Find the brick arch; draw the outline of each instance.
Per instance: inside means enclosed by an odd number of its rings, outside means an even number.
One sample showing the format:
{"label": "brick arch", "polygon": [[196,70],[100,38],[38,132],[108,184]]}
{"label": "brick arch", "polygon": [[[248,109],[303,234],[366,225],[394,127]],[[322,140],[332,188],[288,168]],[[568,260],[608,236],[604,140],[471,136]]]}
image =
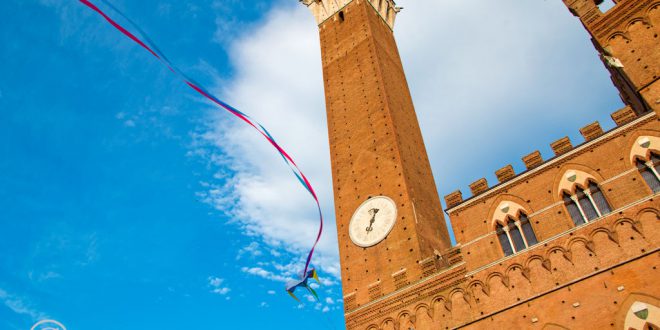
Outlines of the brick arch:
{"label": "brick arch", "polygon": [[552,323],[548,323],[543,326],[542,330],[570,330],[569,328],[562,326],[558,324]]}
{"label": "brick arch", "polygon": [[[584,187],[588,186],[588,180],[592,180],[597,184],[603,181],[604,179],[601,174],[594,169],[582,164],[570,163],[564,165],[560,168],[553,181],[553,194],[555,202],[563,201],[562,193],[566,191],[570,193],[574,192],[575,188],[578,184]],[[574,171],[577,176],[575,182],[569,182],[565,175],[570,171]]]}
{"label": "brick arch", "polygon": [[487,296],[490,296],[490,290],[489,286],[482,281],[480,280],[473,280],[473,281],[469,283],[467,287],[468,289],[473,288],[479,286],[481,287],[481,291]]}
{"label": "brick arch", "polygon": [[611,241],[617,244],[618,245],[619,243],[618,236],[616,232],[611,230],[608,228],[601,226],[592,230],[589,234],[590,239],[594,241],[594,236],[599,233],[605,233]]}
{"label": "brick arch", "polygon": [[559,251],[561,252],[563,257],[572,263],[572,257],[570,256],[570,252],[565,248],[561,246],[554,246],[552,247],[546,251],[546,255],[545,256],[548,260],[552,254],[556,252],[554,251]]}
{"label": "brick arch", "polygon": [[379,329],[384,329],[388,322],[392,322],[395,327],[396,327],[396,322],[393,317],[390,317],[386,318],[382,321],[380,326]]}
{"label": "brick arch", "polygon": [[640,235],[645,238],[645,236],[641,229],[640,227],[639,229],[639,222],[635,220],[628,218],[619,218],[612,223],[612,231],[616,232],[617,230],[617,226],[622,225],[620,224],[626,223],[630,224],[631,228]]}
{"label": "brick arch", "polygon": [[632,226],[634,226],[636,225],[636,221],[632,219],[624,217],[623,218],[619,218],[612,222],[611,227],[611,231],[614,231],[615,233],[617,226],[618,226],[623,223],[628,223]]}
{"label": "brick arch", "polygon": [[406,310],[402,310],[404,311],[399,312],[396,319],[400,321],[402,317],[413,315],[410,311]]}
{"label": "brick arch", "polygon": [[428,304],[424,303],[421,303],[414,307],[415,315],[417,315],[418,314],[420,309],[425,308],[427,313],[431,318],[433,317],[431,311],[430,313],[431,308]]}
{"label": "brick arch", "polygon": [[653,23],[652,18],[653,20],[653,18],[652,14],[654,10],[660,10],[660,2],[653,3],[655,4],[650,5],[646,13],[646,16],[650,18],[648,19]]}
{"label": "brick arch", "polygon": [[629,35],[625,32],[621,31],[617,31],[613,33],[607,38],[608,42],[608,43],[615,39],[616,37],[620,37],[623,39],[627,41],[630,41],[631,39]]}
{"label": "brick arch", "polygon": [[[489,274],[486,279],[486,283],[489,287],[490,285],[490,281],[495,277],[499,277],[501,282],[504,283],[505,283],[505,275],[499,272],[493,272]],[[504,285],[507,286],[508,288],[508,285]]]}
{"label": "brick arch", "polygon": [[593,242],[586,238],[582,236],[578,236],[573,238],[568,241],[566,245],[566,250],[571,251],[574,245],[580,243],[588,250],[595,253],[593,245]]}
{"label": "brick arch", "polygon": [[442,307],[443,307],[449,311],[450,309],[447,308],[447,304],[448,300],[443,296],[437,296],[433,298],[433,299],[430,306],[433,311],[435,310],[436,305],[438,302],[442,302]]}
{"label": "brick arch", "polygon": [[546,259],[542,256],[537,254],[532,254],[534,255],[529,256],[523,263],[525,267],[529,268],[530,265],[532,261],[536,260],[540,260],[542,264],[545,260]]}
{"label": "brick arch", "polygon": [[659,219],[660,217],[660,211],[657,209],[651,207],[647,207],[647,208],[642,209],[636,213],[635,218],[638,222],[639,220],[643,214],[648,213],[654,213]]}
{"label": "brick arch", "polygon": [[505,271],[505,275],[508,276],[509,276],[510,273],[518,268],[522,271],[524,268],[522,264],[518,263],[511,263],[513,264],[509,265]]}
{"label": "brick arch", "polygon": [[381,329],[377,326],[379,325],[374,324],[370,324],[366,329],[367,330],[378,330]]}
{"label": "brick arch", "polygon": [[629,31],[632,26],[636,23],[641,22],[643,25],[652,26],[652,25],[646,17],[635,17],[629,21],[625,28],[625,31]]}
{"label": "brick arch", "polygon": [[450,300],[453,299],[453,296],[458,293],[461,293],[465,298],[466,294],[466,291],[462,288],[458,287],[453,289],[449,292],[448,296]]}

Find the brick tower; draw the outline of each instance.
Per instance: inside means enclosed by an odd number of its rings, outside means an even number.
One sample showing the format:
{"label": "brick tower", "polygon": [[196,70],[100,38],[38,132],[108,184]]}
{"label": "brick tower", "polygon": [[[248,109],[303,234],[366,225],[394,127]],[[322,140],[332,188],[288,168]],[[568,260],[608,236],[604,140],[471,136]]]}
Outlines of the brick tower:
{"label": "brick tower", "polygon": [[[335,199],[344,295],[347,308],[358,307],[371,300],[385,295],[422,277],[424,272],[434,271],[441,260],[438,256],[449,249],[451,244],[430,166],[392,30],[398,9],[393,0],[305,0],[305,4],[312,10],[319,24]],[[363,203],[376,196],[383,196],[379,200],[390,200],[394,211],[391,228],[384,228],[381,239],[365,245],[348,232],[352,219],[360,216],[355,212]],[[375,237],[381,223],[387,221],[381,205],[364,211],[381,208],[381,212],[373,216],[375,230],[369,234],[366,228],[372,215],[364,213],[366,224],[353,224],[359,235]]]}
{"label": "brick tower", "polygon": [[606,11],[598,6],[604,0],[563,0],[573,15],[579,18],[587,31],[590,35],[593,43],[610,72],[615,86],[620,90],[623,101],[630,106],[639,114],[651,110],[660,111],[660,84],[657,80],[660,76],[660,53],[657,47],[660,42],[659,32],[660,14],[657,1],[649,0],[615,0],[616,6]]}
{"label": "brick tower", "polygon": [[315,15],[320,30],[346,324],[349,330],[504,329],[610,329],[637,330],[660,329],[660,119],[660,85],[658,78],[660,63],[660,0],[621,0],[605,13],[598,6],[602,0],[564,0],[570,11],[581,19],[627,106],[611,114],[616,126],[607,132],[595,121],[579,130],[585,140],[575,146],[567,136],[551,144],[553,154],[545,161],[538,150],[522,158],[525,170],[517,175],[510,164],[494,172],[499,182],[491,187],[484,177],[470,184],[472,196],[464,199],[461,190],[444,197],[457,244],[452,248],[392,30],[398,9],[393,0],[301,0]]}

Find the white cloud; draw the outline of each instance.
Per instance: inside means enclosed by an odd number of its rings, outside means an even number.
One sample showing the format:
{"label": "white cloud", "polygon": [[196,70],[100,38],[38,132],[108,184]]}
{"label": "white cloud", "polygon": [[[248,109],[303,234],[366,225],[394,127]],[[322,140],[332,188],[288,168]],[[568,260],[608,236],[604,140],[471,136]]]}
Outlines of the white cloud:
{"label": "white cloud", "polygon": [[270,295],[274,295],[277,293],[273,290],[269,290],[266,292]]}
{"label": "white cloud", "polygon": [[240,269],[242,272],[270,280],[285,283],[292,279],[281,275],[276,274],[270,271],[264,269],[260,267],[244,267]]}
{"label": "white cloud", "polygon": [[334,304],[334,300],[330,297],[326,297],[325,302],[328,304]]}
{"label": "white cloud", "polygon": [[[484,175],[493,181],[493,170],[510,163],[520,170],[520,157],[536,149],[548,150],[548,143],[564,135],[577,135],[577,128],[596,119],[602,119],[618,105],[617,97],[581,26],[560,1],[528,2],[505,0],[494,2],[455,0],[439,1],[425,0],[399,1],[406,8],[399,16],[395,32],[441,197]],[[339,277],[336,235],[318,33],[312,16],[302,5],[273,8],[261,25],[256,25],[233,41],[229,50],[235,73],[231,80],[217,82],[219,93],[225,100],[259,120],[294,158],[310,179],[320,197],[326,221],[325,232],[314,261],[323,273]],[[272,251],[283,250],[304,257],[315,237],[318,224],[313,202],[269,144],[250,128],[221,112],[213,112],[211,125],[198,135],[200,143],[214,146],[193,153],[207,158],[219,168],[219,181],[200,194],[203,200],[228,213],[249,237],[263,238],[263,245]],[[301,261],[296,259],[294,267],[277,270],[280,274],[259,267],[242,269],[247,273],[282,283],[291,275],[290,268],[301,269]],[[231,178],[223,167],[236,172]]]}
{"label": "white cloud", "polygon": [[325,306],[324,308],[323,306],[322,312],[325,313],[329,312],[330,310],[331,309],[327,306]]}
{"label": "white cloud", "polygon": [[41,319],[46,318],[45,314],[36,310],[31,307],[29,302],[24,298],[19,297],[15,296],[0,288],[0,302],[12,311],[17,314],[26,315],[35,321]]}
{"label": "white cloud", "polygon": [[214,278],[213,276],[208,278],[208,284],[211,288],[211,292],[220,295],[226,295],[232,290],[228,287],[223,285],[223,284],[225,280],[221,278],[215,277]]}
{"label": "white cloud", "polygon": [[257,257],[262,255],[263,254],[261,250],[260,249],[260,245],[256,242],[251,242],[249,245],[239,250],[237,257],[237,260],[241,259],[242,257],[246,255],[252,257]]}

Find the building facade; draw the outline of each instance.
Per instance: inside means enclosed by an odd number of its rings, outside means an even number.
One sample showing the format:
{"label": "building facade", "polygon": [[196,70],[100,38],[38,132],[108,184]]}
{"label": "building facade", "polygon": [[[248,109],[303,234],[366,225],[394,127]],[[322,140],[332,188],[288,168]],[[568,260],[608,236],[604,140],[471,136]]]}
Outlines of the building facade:
{"label": "building facade", "polygon": [[457,244],[452,246],[392,30],[400,8],[391,0],[300,0],[314,13],[320,32],[346,324],[348,329],[626,329],[660,329],[659,239],[660,165],[660,84],[657,79],[660,72],[660,0],[622,0],[604,14],[595,0],[563,0],[571,13],[581,20],[627,106],[611,114],[617,127],[605,133],[597,121],[580,130],[585,140],[576,146],[566,137],[551,144],[555,157],[544,161],[538,150],[522,158],[527,170],[517,175],[510,165],[495,172],[499,182],[491,187],[484,178],[470,184],[472,197],[464,198],[460,190],[444,197]]}

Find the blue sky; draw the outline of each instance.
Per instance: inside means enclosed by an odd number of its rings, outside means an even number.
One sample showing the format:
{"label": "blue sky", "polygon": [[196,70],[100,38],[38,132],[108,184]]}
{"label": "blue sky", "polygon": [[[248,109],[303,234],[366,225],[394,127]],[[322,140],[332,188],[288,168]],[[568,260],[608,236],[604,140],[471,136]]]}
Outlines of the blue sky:
{"label": "blue sky", "polygon": [[[121,35],[75,0],[7,0],[0,2],[0,143],[0,329],[27,329],[41,318],[55,318],[71,329],[242,329],[307,327],[340,329],[343,320],[317,29],[310,13],[295,0],[267,1],[136,1],[118,0],[112,2],[144,28],[173,62],[216,94],[261,121],[295,157],[318,191],[329,223],[315,263],[323,275],[322,301],[297,304],[283,292],[283,282],[296,273],[317,229],[314,205],[275,153],[258,135],[195,95],[145,52]],[[522,172],[520,157],[538,148],[549,159],[549,143],[568,134],[576,145],[581,139],[577,129],[595,120],[610,129],[609,114],[622,106],[583,29],[558,0],[520,3],[514,0],[495,2],[455,0],[400,0],[405,9],[397,20],[396,34],[441,197],[459,188],[469,197],[468,183],[484,176],[495,184],[494,171],[509,163]]]}

